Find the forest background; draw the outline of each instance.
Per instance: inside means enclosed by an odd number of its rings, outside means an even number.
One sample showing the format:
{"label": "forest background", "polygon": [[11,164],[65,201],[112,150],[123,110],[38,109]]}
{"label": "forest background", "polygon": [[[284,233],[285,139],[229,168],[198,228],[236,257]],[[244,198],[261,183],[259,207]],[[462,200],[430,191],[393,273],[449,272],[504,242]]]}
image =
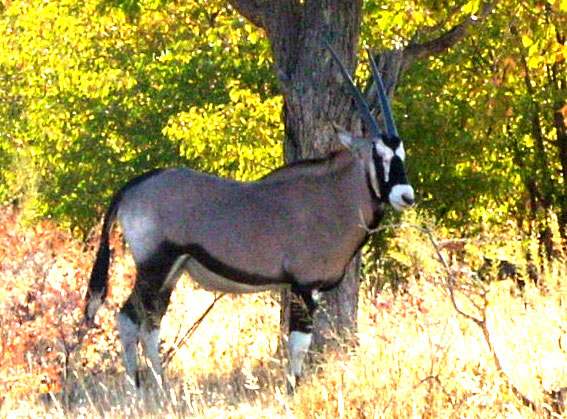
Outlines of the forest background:
{"label": "forest background", "polygon": [[[281,103],[266,37],[223,2],[67,2],[4,2],[1,9],[0,110],[0,200],[18,204],[32,220],[48,217],[84,235],[99,221],[101,210],[119,184],[153,167],[182,165],[243,180],[255,179],[282,163]],[[448,52],[415,63],[403,74],[394,105],[402,136],[407,139],[411,180],[419,194],[419,207],[444,225],[470,233],[484,229],[490,224],[510,220],[529,236],[547,228],[553,218],[564,241],[567,237],[567,162],[565,41],[567,1],[501,2],[481,25],[471,27],[468,36]],[[377,50],[402,47],[411,42],[424,42],[437,25],[451,26],[480,7],[479,2],[407,2],[367,1],[365,5],[361,44]],[[360,67],[363,79],[368,69]]]}
{"label": "forest background", "polygon": [[[53,231],[71,232],[73,243],[89,243],[113,192],[129,179],[158,166],[183,166],[242,180],[254,180],[283,163],[282,104],[268,42],[263,34],[223,1],[113,1],[28,0],[0,2],[0,200],[3,204],[3,230],[7,235],[3,258],[29,257],[30,248],[9,254],[24,241],[31,247],[27,233],[10,233],[16,223],[32,230],[38,246],[46,236],[55,250]],[[439,235],[468,245],[473,257],[505,258],[520,266],[533,261],[542,275],[558,260],[564,265],[567,232],[567,0],[497,1],[489,16],[470,28],[466,37],[444,53],[413,62],[403,74],[395,94],[394,113],[408,153],[408,170],[419,203],[411,219],[432,224]],[[483,9],[480,1],[368,1],[364,3],[360,55],[367,46],[376,51],[406,47],[413,42],[425,42],[434,34]],[[392,256],[380,269],[381,282],[416,273],[415,261],[396,246],[407,238],[393,239],[389,248],[378,239],[381,253]],[[3,310],[26,307],[16,322],[20,327],[27,315],[36,319],[31,303],[39,289],[33,282],[24,302],[17,299],[18,286],[7,287]],[[26,353],[32,346],[14,346],[14,335],[4,334],[0,353],[8,360],[9,353]],[[2,276],[13,279],[22,267],[16,262],[3,262]],[[64,320],[52,332],[65,342]],[[356,77],[368,81],[368,68],[361,64]],[[66,285],[66,291],[80,295],[81,285]],[[76,249],[77,265],[88,265]],[[376,267],[368,255],[367,271]],[[16,374],[5,380],[13,388]]]}

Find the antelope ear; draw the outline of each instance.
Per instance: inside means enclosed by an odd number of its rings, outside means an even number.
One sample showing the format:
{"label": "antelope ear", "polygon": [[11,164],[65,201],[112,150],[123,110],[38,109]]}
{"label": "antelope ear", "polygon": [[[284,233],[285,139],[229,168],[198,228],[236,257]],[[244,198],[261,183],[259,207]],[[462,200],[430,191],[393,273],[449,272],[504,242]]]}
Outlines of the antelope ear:
{"label": "antelope ear", "polygon": [[356,150],[360,148],[367,143],[364,139],[360,138],[354,136],[343,128],[343,127],[333,121],[332,124],[338,139],[343,146],[347,148],[352,150]]}

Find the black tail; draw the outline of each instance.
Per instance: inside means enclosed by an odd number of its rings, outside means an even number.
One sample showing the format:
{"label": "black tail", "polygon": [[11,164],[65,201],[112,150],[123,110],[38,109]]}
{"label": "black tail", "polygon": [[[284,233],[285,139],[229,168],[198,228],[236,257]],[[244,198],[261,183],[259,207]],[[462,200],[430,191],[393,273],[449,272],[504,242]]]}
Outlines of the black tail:
{"label": "black tail", "polygon": [[123,195],[122,189],[114,197],[105,215],[102,230],[101,239],[95,262],[91,273],[86,296],[86,300],[85,315],[87,322],[91,323],[98,309],[102,304],[106,298],[108,286],[108,275],[110,260],[110,248],[109,241],[110,231],[117,214],[118,207]]}
{"label": "black tail", "polygon": [[89,282],[86,298],[85,316],[87,323],[92,323],[95,314],[106,298],[108,286],[108,275],[110,260],[110,249],[109,242],[110,230],[117,215],[118,209],[126,191],[138,185],[147,179],[160,173],[165,169],[155,169],[135,178],[131,180],[116,193],[105,215],[103,224],[100,244]]}

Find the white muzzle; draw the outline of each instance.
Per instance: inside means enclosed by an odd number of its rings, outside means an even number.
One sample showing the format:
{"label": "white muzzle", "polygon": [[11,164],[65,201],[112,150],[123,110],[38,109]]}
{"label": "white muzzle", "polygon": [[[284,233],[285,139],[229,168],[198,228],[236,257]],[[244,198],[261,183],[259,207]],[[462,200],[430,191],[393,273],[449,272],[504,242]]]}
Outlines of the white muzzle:
{"label": "white muzzle", "polygon": [[405,184],[401,184],[393,186],[389,195],[389,201],[393,208],[398,211],[402,211],[414,205],[415,201],[414,191],[411,185]]}

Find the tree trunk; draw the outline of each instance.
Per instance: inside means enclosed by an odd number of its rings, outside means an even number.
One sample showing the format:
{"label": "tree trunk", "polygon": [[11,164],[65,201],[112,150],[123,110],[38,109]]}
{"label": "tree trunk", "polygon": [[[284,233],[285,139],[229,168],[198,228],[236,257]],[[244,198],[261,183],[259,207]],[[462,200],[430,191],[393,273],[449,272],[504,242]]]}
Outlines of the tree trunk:
{"label": "tree trunk", "polygon": [[[271,43],[275,66],[284,98],[284,111],[285,134],[284,155],[287,163],[300,159],[314,158],[327,156],[333,147],[334,133],[331,122],[336,122],[357,133],[360,129],[359,117],[353,118],[352,96],[346,89],[341,76],[334,67],[323,43],[324,39],[328,40],[339,54],[346,68],[352,73],[355,65],[361,20],[362,0],[326,0],[301,2],[292,0],[267,1],[232,0],[231,4],[242,14],[258,26],[264,28]],[[356,331],[356,318],[360,277],[360,258],[358,254],[351,263],[341,284],[337,289],[323,294],[320,309],[315,319],[313,344],[320,345],[332,334],[342,335],[343,330]],[[282,297],[282,324],[287,325],[289,314],[288,294]]]}
{"label": "tree trunk", "polygon": [[555,103],[554,112],[554,123],[557,134],[557,145],[559,153],[560,169],[562,180],[562,187],[558,194],[559,208],[559,216],[558,218],[559,230],[562,241],[563,250],[567,251],[567,125],[566,121],[567,117],[567,100],[560,100]]}
{"label": "tree trunk", "polygon": [[[287,163],[300,159],[326,156],[332,150],[334,131],[330,122],[336,122],[355,134],[360,134],[361,125],[358,113],[354,111],[351,94],[347,89],[341,76],[332,64],[323,44],[324,39],[331,43],[349,72],[354,73],[361,20],[362,0],[229,0],[230,4],[240,13],[254,24],[264,29],[271,44],[275,67],[284,99],[284,111],[285,134],[284,155]],[[336,289],[323,294],[321,308],[316,316],[314,328],[315,334],[313,343],[320,347],[329,336],[345,336],[345,331],[356,332],[358,297],[360,278],[360,255],[356,255],[347,268],[344,279]],[[436,38],[421,44],[413,43],[403,50],[391,51],[381,55],[379,62],[388,93],[391,97],[401,74],[413,60],[444,52],[464,37],[469,27],[480,22],[490,14],[494,4],[487,2],[477,16],[471,16]],[[282,296],[282,324],[286,325],[289,318],[289,295]]]}
{"label": "tree trunk", "polygon": [[[283,81],[285,106],[284,115],[286,134],[284,146],[285,158],[287,163],[300,159],[323,157],[329,154],[332,148],[334,131],[330,125],[332,120],[359,131],[360,122],[352,123],[344,119],[352,117],[352,99],[350,94],[343,89],[344,84],[339,75],[330,73],[330,60],[317,59],[313,58],[327,56],[322,41],[328,38],[340,54],[346,67],[352,73],[355,67],[356,53],[358,42],[362,2],[329,1],[323,3],[323,7],[315,2],[309,2],[313,6],[304,10],[302,30],[299,36],[301,46],[294,71]],[[313,343],[314,347],[320,347],[332,336],[344,336],[346,331],[355,332],[357,324],[357,313],[360,278],[360,255],[356,255],[350,264],[343,280],[337,289],[322,294],[321,305],[315,316]],[[284,293],[282,300],[282,324],[287,331],[289,293]]]}

